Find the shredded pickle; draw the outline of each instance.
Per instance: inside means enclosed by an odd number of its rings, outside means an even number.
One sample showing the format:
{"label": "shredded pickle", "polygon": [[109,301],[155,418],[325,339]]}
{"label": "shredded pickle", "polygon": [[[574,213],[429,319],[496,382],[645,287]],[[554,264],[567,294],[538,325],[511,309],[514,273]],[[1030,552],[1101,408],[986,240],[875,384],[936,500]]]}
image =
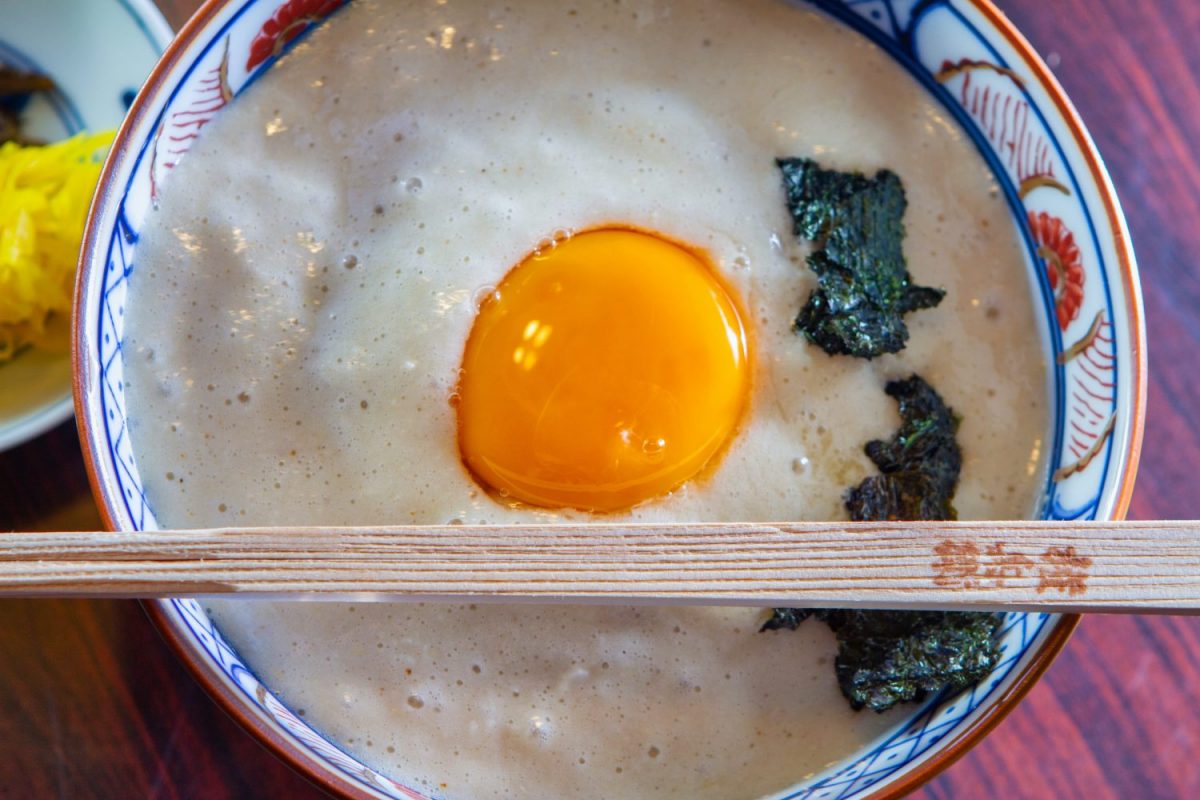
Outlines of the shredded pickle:
{"label": "shredded pickle", "polygon": [[88,208],[97,182],[103,158],[113,138],[113,131],[81,135],[49,145],[23,146],[11,141],[0,146],[0,364],[28,345],[39,345],[47,336],[47,323],[52,315],[69,313],[75,271]]}

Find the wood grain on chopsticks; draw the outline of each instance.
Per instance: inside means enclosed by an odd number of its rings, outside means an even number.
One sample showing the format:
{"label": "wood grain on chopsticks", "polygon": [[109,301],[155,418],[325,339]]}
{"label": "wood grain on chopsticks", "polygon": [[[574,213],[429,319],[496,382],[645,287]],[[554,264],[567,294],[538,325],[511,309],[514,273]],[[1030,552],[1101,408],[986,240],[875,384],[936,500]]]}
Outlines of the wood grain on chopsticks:
{"label": "wood grain on chopsticks", "polygon": [[1200,609],[1200,524],[1193,522],[1079,523],[1018,522],[958,523],[624,524],[233,529],[123,533],[16,533],[0,535],[0,595],[150,597],[230,594],[395,600],[452,599],[563,602],[666,602],[765,605],[953,608],[1066,611],[1180,611]]}

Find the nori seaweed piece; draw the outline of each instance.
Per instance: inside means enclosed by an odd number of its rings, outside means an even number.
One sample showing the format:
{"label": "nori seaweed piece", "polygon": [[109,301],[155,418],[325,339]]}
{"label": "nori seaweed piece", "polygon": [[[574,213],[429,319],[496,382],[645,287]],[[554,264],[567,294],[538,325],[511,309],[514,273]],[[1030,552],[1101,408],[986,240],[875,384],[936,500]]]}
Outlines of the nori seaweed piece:
{"label": "nori seaweed piece", "polygon": [[902,350],[909,336],[903,314],[937,305],[945,295],[943,290],[912,285],[902,250],[904,231],[902,219],[907,203],[899,177],[887,170],[880,171],[874,178],[822,169],[811,159],[793,158],[778,160],[796,235],[817,243],[818,248],[807,260],[818,279],[818,288],[812,292],[796,319],[795,328],[831,355],[844,354],[867,358]]}
{"label": "nori seaweed piece", "polygon": [[999,658],[997,635],[1003,622],[1002,614],[972,612],[852,610],[846,609],[776,609],[759,631],[787,629],[794,630],[807,618],[811,617],[827,623],[837,638],[838,651],[835,661],[835,673],[842,692],[854,710],[868,709],[881,713],[903,702],[918,702],[942,690],[959,691],[989,675]]}
{"label": "nori seaweed piece", "polygon": [[952,520],[958,517],[952,502],[962,464],[961,452],[955,437],[960,420],[930,385],[919,376],[914,375],[905,380],[888,382],[885,391],[898,401],[902,425],[890,442],[875,440],[865,445],[865,451],[883,474],[869,477],[845,493],[845,505],[854,521],[913,520]]}
{"label": "nori seaweed piece", "polygon": [[[997,636],[1003,615],[971,612],[823,610],[776,608],[761,630],[794,629],[810,615],[829,624],[839,642],[835,669],[840,688],[855,711],[865,707],[880,713],[902,702],[918,701],[945,688],[955,692],[987,676],[999,659]],[[846,493],[845,504],[853,520],[860,521],[956,519],[952,501],[962,464],[961,452],[954,437],[960,420],[930,385],[917,375],[887,384],[886,392],[898,400],[902,425],[890,442],[872,441],[864,449],[883,474],[869,477]]]}
{"label": "nori seaweed piece", "polygon": [[843,693],[855,711],[864,707],[880,713],[900,703],[920,701],[929,695],[945,690],[958,691],[986,677],[992,670],[999,657],[997,634],[1003,621],[1003,615],[977,612],[830,610],[816,613],[835,633],[838,643],[835,671]]}
{"label": "nori seaweed piece", "polygon": [[800,624],[814,613],[813,609],[773,608],[771,617],[760,627],[760,632],[771,630],[796,630]]}

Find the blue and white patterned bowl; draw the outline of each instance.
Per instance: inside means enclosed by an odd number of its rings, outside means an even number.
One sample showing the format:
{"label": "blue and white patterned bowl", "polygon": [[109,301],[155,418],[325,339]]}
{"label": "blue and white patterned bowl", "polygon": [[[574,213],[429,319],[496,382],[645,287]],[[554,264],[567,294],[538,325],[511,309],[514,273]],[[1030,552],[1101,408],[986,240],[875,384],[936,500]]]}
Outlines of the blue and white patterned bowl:
{"label": "blue and white patterned bowl", "polygon": [[[989,0],[794,0],[819,7],[874,41],[923,84],[970,135],[997,176],[1022,235],[1027,269],[1037,290],[1040,335],[1053,364],[1053,432],[1043,517],[1055,519],[1109,519],[1122,517],[1129,502],[1140,444],[1145,398],[1145,337],[1136,268],[1125,224],[1104,168],[1086,131],[1047,68]],[[161,186],[207,122],[263,72],[292,40],[341,5],[343,0],[210,0],[177,37],[139,95],[106,165],[86,235],[76,296],[74,353],[77,414],[94,490],[108,525],[114,529],[155,529],[158,523],[144,496],[126,425],[122,344],[128,280],[137,269],[139,232]],[[976,688],[918,706],[891,733],[779,798],[849,798],[895,796],[930,777],[989,730],[1028,690],[1068,636],[1077,618],[1010,613],[1003,631],[1003,662]],[[278,701],[223,639],[197,601],[185,599],[156,602],[150,610],[173,647],[226,709],[293,765],[327,787],[352,797],[422,798],[341,750]]]}

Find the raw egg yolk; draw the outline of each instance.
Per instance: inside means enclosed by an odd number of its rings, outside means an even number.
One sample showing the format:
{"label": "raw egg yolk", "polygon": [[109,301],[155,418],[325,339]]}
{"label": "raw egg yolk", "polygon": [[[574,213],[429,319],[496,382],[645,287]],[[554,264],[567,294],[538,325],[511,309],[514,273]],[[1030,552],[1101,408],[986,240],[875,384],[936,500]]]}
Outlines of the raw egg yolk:
{"label": "raw egg yolk", "polygon": [[629,229],[601,229],[585,232],[538,251],[511,270],[481,306],[466,345],[458,393],[459,443],[463,461],[477,479],[500,495],[538,506],[599,511],[621,510],[670,491],[699,472],[722,447],[738,423],[749,389],[747,337],[735,303],[701,254],[653,234]]}

